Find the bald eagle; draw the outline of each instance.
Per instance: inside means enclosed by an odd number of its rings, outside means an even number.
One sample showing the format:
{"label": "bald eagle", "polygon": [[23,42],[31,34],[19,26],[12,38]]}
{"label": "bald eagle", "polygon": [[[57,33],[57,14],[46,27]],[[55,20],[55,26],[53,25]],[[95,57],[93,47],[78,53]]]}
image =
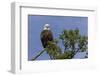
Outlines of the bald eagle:
{"label": "bald eagle", "polygon": [[50,29],[50,25],[49,24],[45,24],[42,32],[41,31],[41,35],[40,35],[43,48],[46,48],[48,45],[48,41],[53,41],[53,35]]}

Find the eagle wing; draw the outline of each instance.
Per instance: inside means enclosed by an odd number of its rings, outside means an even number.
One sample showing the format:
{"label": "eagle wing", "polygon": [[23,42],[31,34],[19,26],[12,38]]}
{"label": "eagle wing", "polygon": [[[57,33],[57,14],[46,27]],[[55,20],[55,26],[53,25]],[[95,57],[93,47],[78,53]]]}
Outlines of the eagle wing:
{"label": "eagle wing", "polygon": [[49,30],[43,30],[41,33],[41,41],[44,48],[46,48],[47,44],[48,46],[48,41],[53,41],[53,36],[51,31]]}

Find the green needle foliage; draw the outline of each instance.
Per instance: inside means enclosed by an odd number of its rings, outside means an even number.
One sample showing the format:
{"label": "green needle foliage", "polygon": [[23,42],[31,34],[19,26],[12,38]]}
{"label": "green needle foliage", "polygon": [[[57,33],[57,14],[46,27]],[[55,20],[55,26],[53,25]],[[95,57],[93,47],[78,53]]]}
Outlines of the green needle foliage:
{"label": "green needle foliage", "polygon": [[[82,52],[87,51],[88,46],[87,48],[88,42],[88,37],[86,36],[80,35],[79,30],[80,29],[76,29],[74,30],[63,30],[59,36],[59,38],[54,40],[54,41],[51,42],[51,41],[48,42],[48,46],[44,49],[47,53],[49,55],[50,59],[72,59],[74,56],[75,55],[79,52]],[[64,50],[61,49],[59,45],[58,47],[59,41],[61,41],[63,46],[64,46]],[[87,54],[89,53],[86,53],[86,56],[83,58],[87,58]],[[43,53],[41,53],[38,55],[39,56]],[[34,61],[36,59],[37,55],[35,58]]]}
{"label": "green needle foliage", "polygon": [[48,55],[49,53],[50,58],[52,59],[56,59],[56,56],[59,56],[61,54],[61,50],[60,47],[58,47],[56,42],[55,41],[51,42],[49,40],[48,45],[46,49]]}

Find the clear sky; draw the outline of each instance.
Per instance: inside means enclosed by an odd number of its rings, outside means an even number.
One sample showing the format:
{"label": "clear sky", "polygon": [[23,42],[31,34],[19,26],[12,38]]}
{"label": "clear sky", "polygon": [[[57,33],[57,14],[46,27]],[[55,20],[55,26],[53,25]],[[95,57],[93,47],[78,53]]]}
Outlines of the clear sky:
{"label": "clear sky", "polygon": [[[51,16],[35,15],[29,15],[28,18],[28,60],[32,59],[34,57],[42,50],[43,50],[43,48],[41,42],[40,36],[42,29],[43,31],[43,26],[46,24],[50,24],[51,32],[52,30],[54,38],[58,38],[61,33],[64,29],[71,30],[69,29],[74,29],[78,28],[80,30],[80,34],[82,35],[86,35],[87,37],[88,31],[88,18],[86,17],[82,17],[66,16]],[[46,52],[44,52],[41,56],[36,59],[38,60],[46,60],[50,59]],[[76,54],[74,58],[83,58],[85,54],[85,52],[77,54]],[[61,48],[63,48],[62,45]]]}

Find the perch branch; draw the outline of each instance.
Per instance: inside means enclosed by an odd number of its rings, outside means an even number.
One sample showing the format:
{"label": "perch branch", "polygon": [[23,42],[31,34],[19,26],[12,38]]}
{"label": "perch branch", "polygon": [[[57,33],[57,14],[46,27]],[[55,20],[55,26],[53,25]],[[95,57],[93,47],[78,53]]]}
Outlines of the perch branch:
{"label": "perch branch", "polygon": [[45,50],[42,50],[39,54],[32,59],[32,61],[37,59],[42,53],[44,53]]}

